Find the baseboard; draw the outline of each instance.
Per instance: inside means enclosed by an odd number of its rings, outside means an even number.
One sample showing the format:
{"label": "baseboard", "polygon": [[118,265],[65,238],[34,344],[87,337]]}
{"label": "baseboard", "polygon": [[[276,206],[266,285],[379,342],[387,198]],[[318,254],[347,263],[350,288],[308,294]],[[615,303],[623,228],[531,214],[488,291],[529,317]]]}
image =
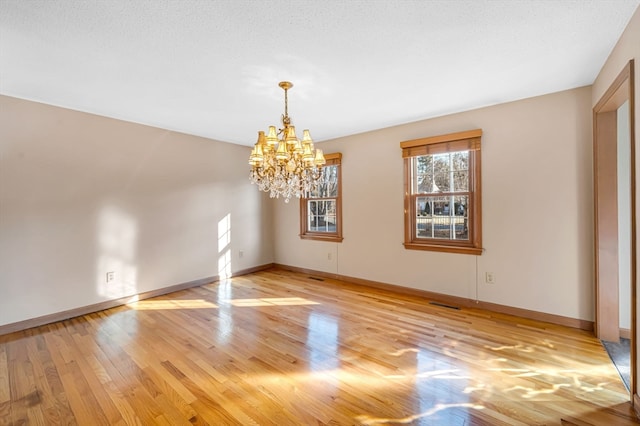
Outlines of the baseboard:
{"label": "baseboard", "polygon": [[253,267],[244,269],[237,271],[232,274],[232,277],[240,276],[262,271],[265,270],[271,269],[275,267],[275,263],[269,263],[267,264],[260,265]]}
{"label": "baseboard", "polygon": [[632,404],[637,418],[640,419],[640,397],[637,393],[633,395],[633,399]]}
{"label": "baseboard", "polygon": [[632,332],[628,329],[624,328],[620,328],[619,331],[619,333],[621,338],[630,339],[631,333]]}
{"label": "baseboard", "polygon": [[[593,331],[593,322],[503,305],[486,302],[417,289],[337,274],[330,273],[281,264],[270,263],[234,272],[232,276],[241,276],[273,268],[278,268],[295,272],[348,282],[355,284],[424,298],[450,305],[471,308],[479,308],[498,313],[511,315],[589,331]],[[219,280],[219,276],[213,276],[142,293],[43,316],[0,326],[0,336],[11,333],[71,318],[88,314],[126,304],[138,300],[142,300],[214,282]],[[623,328],[620,336],[625,337]]]}
{"label": "baseboard", "polygon": [[[107,301],[42,316],[0,326],[0,336],[7,334],[32,328],[88,314],[138,301],[171,293],[178,291],[211,283],[219,280],[219,276],[212,276],[162,288]],[[234,272],[231,276],[240,276],[272,268],[274,264],[271,263],[249,268]]]}
{"label": "baseboard", "polygon": [[274,264],[274,267],[295,272],[317,276],[325,278],[334,279],[369,287],[390,291],[397,293],[421,297],[449,305],[470,308],[479,308],[498,313],[512,315],[524,318],[590,331],[594,331],[594,323],[590,321],[541,312],[481,301],[455,296],[406,287],[337,274],[330,273],[280,264]]}

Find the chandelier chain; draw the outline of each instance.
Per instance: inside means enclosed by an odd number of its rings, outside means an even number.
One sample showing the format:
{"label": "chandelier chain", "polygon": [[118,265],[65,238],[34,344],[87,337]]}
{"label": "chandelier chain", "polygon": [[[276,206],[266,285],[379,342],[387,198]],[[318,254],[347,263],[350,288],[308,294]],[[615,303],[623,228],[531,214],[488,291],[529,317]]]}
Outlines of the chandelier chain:
{"label": "chandelier chain", "polygon": [[288,90],[285,86],[284,90],[285,94],[285,115],[284,113],[285,118],[288,118]]}

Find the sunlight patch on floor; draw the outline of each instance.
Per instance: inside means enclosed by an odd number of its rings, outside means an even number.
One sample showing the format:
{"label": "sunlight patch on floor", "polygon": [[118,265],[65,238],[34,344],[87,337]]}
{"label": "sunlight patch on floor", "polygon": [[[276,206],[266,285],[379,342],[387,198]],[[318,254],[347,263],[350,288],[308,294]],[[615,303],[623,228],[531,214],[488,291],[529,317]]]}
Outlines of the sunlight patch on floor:
{"label": "sunlight patch on floor", "polygon": [[320,303],[298,297],[290,297],[288,298],[266,298],[244,299],[236,299],[225,301],[236,307],[250,307],[273,306],[284,306],[313,305],[317,305]]}
{"label": "sunlight patch on floor", "polygon": [[219,307],[212,303],[202,299],[189,300],[175,299],[169,300],[143,300],[127,304],[128,307],[138,310],[157,310],[161,309],[165,310],[186,309],[214,309]]}
{"label": "sunlight patch on floor", "polygon": [[253,307],[286,306],[318,305],[319,303],[307,299],[296,297],[288,298],[267,298],[243,299],[219,300],[219,305],[213,303],[202,299],[164,299],[160,300],[152,299],[138,301],[134,300],[126,305],[129,307],[136,310],[157,310],[196,309],[218,309],[224,305],[236,307]]}
{"label": "sunlight patch on floor", "polygon": [[429,410],[421,413],[400,418],[377,418],[365,415],[358,416],[356,419],[364,425],[395,424],[408,424],[413,423],[418,420],[433,416],[439,412],[451,408],[463,408],[481,410],[485,408],[483,405],[470,403],[461,403],[457,404],[437,404]]}

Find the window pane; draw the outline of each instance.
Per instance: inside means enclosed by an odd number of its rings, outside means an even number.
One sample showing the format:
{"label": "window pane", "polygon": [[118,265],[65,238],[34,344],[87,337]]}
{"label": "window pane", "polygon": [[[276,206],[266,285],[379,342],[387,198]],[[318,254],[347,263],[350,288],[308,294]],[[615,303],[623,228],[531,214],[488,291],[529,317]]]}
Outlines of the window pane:
{"label": "window pane", "polygon": [[308,214],[307,219],[308,223],[306,228],[310,230],[316,227],[317,219],[316,215],[317,207],[317,202],[315,201],[308,201],[307,204],[307,210]]}
{"label": "window pane", "polygon": [[414,194],[427,193],[452,192],[467,192],[469,189],[469,151],[458,152],[432,155],[426,155],[413,157],[413,172],[414,180],[412,183],[412,190]]}
{"label": "window pane", "polygon": [[432,193],[433,191],[433,175],[431,174],[427,174],[419,176],[418,177],[417,193]]}
{"label": "window pane", "polygon": [[446,153],[447,154],[439,154],[433,155],[433,166],[435,173],[443,173],[448,174],[450,170],[450,154]]}
{"label": "window pane", "polygon": [[457,240],[469,240],[468,217],[468,210],[469,196],[455,196],[454,199],[454,204],[455,206],[453,222],[454,226],[454,234],[453,238]]}
{"label": "window pane", "polygon": [[468,170],[468,165],[469,151],[463,151],[461,152],[456,152],[452,153],[453,170],[458,171],[463,171]]}
{"label": "window pane", "polygon": [[430,192],[449,192],[450,186],[450,154],[445,154],[433,155],[434,181],[434,186]]}
{"label": "window pane", "polygon": [[416,211],[415,235],[419,238],[430,238],[460,240],[469,240],[468,217],[467,218],[468,211],[469,195],[464,196],[432,196],[416,197],[415,213]]}
{"label": "window pane", "polygon": [[452,218],[447,216],[428,215],[426,216],[418,216],[416,219],[416,238],[428,238],[451,239]]}
{"label": "window pane", "polygon": [[440,217],[435,216],[434,219],[433,226],[434,230],[434,234],[433,238],[447,239],[451,239],[451,218],[446,216]]}
{"label": "window pane", "polygon": [[415,157],[416,161],[417,174],[423,174],[432,173],[433,169],[433,159],[431,155],[426,155],[422,156]]}
{"label": "window pane", "polygon": [[427,197],[430,203],[432,208],[432,214],[436,216],[446,216],[450,215],[450,211],[449,207],[450,201],[450,197],[435,196],[437,197]]}
{"label": "window pane", "polygon": [[469,182],[468,171],[453,171],[453,177],[454,187],[452,192],[468,192]]}
{"label": "window pane", "polygon": [[323,175],[317,186],[314,190],[310,191],[308,198],[334,198],[338,196],[338,165],[331,165],[323,167]]}
{"label": "window pane", "polygon": [[419,193],[428,193],[432,192],[433,178],[433,169],[432,162],[433,164],[432,156],[418,156],[420,157],[415,157],[413,163],[415,180],[413,183],[413,191]]}
{"label": "window pane", "polygon": [[336,200],[318,200],[316,201],[308,201],[309,220],[308,229],[313,232],[336,232]]}
{"label": "window pane", "polygon": [[415,208],[416,214],[416,228],[415,232],[417,237],[422,238],[433,238],[433,230],[432,226],[433,218],[432,214],[433,210],[433,197],[416,197],[416,204]]}
{"label": "window pane", "polygon": [[432,207],[429,202],[429,197],[416,197],[416,214],[418,217],[422,216],[426,216],[430,215],[432,211]]}
{"label": "window pane", "polygon": [[433,233],[432,224],[432,218],[428,217],[417,217],[416,220],[416,236],[419,238],[433,238],[432,231]]}
{"label": "window pane", "polygon": [[455,204],[454,215],[457,216],[467,216],[468,203],[469,197],[465,195],[466,196],[458,196],[454,197],[454,206]]}
{"label": "window pane", "polygon": [[431,192],[450,192],[450,174],[447,172],[436,172],[434,178],[434,185]]}

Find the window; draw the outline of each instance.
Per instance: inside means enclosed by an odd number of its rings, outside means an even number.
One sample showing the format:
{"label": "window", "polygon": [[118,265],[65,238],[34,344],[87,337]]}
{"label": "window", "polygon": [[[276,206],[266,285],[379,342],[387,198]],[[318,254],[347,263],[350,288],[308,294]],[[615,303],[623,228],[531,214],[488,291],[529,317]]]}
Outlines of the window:
{"label": "window", "polygon": [[307,197],[301,199],[300,216],[301,231],[300,238],[307,239],[340,242],[342,241],[341,192],[341,153],[325,154],[326,164],[323,168],[323,176],[316,189],[310,192]]}
{"label": "window", "polygon": [[405,168],[405,194],[404,205],[405,227],[405,248],[481,255],[481,159],[480,155],[481,129],[401,142]]}

